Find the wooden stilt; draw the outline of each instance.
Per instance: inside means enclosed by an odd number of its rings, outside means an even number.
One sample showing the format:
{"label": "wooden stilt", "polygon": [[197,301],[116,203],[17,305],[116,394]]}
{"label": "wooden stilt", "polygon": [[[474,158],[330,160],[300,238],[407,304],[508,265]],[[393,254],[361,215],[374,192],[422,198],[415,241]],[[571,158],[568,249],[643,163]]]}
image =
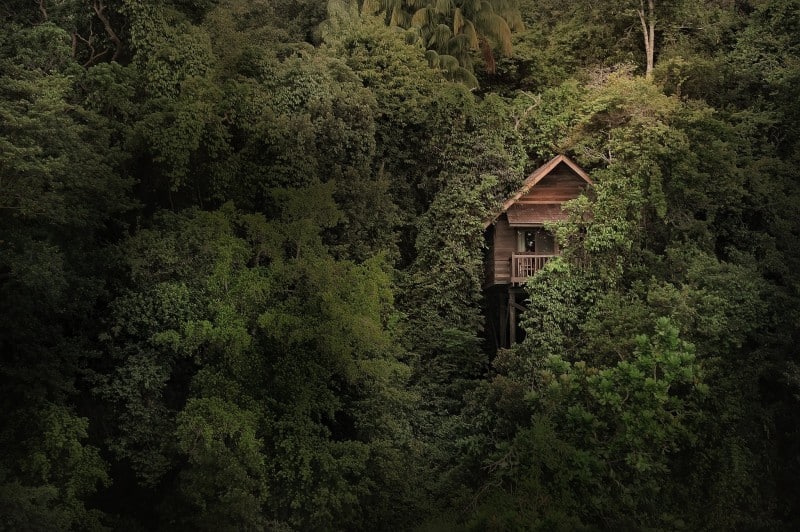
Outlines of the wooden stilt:
{"label": "wooden stilt", "polygon": [[496,295],[497,309],[497,315],[499,319],[498,334],[499,332],[499,347],[504,348],[508,347],[508,313],[506,307],[507,303],[504,297],[505,293],[500,293]]}
{"label": "wooden stilt", "polygon": [[509,291],[508,316],[509,314],[509,347],[515,343],[516,343],[517,309],[516,300],[516,295],[512,288]]}
{"label": "wooden stilt", "polygon": [[502,334],[501,330],[503,318],[502,313],[495,310],[499,307],[495,297],[490,297],[488,304],[488,312],[486,318],[486,323],[489,335],[495,352],[499,349],[503,347],[502,342]]}

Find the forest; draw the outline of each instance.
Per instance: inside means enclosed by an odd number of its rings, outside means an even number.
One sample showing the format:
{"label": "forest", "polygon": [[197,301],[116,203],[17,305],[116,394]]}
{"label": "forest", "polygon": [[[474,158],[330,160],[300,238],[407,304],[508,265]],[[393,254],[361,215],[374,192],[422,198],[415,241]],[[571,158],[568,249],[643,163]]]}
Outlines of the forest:
{"label": "forest", "polygon": [[[0,14],[0,531],[101,530],[318,531],[800,530],[800,18],[800,0],[3,0]],[[551,225],[562,253],[527,280],[522,341],[497,350],[487,338],[484,293],[484,221],[543,162],[567,154],[592,176],[593,188],[565,205],[567,217]]]}

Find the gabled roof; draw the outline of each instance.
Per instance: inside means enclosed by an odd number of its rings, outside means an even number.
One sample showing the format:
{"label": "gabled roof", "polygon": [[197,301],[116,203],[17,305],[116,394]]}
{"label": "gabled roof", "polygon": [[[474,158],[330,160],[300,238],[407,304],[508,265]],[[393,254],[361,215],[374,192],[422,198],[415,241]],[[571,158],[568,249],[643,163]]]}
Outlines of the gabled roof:
{"label": "gabled roof", "polygon": [[539,182],[553,172],[558,165],[563,163],[588,184],[594,184],[588,174],[573,161],[565,155],[558,155],[537,169],[526,179],[521,187],[507,200],[503,204],[501,209],[490,217],[484,220],[484,229],[490,225],[500,216],[504,213],[522,197],[526,194]]}

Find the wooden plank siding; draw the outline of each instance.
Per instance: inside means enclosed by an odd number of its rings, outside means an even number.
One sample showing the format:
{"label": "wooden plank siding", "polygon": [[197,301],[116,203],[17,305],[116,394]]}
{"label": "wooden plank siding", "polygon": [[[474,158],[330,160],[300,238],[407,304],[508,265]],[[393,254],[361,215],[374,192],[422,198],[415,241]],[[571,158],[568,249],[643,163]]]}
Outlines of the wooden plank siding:
{"label": "wooden plank siding", "polygon": [[506,216],[504,214],[497,222],[494,227],[494,238],[490,260],[493,276],[489,280],[490,284],[505,283],[511,282],[511,264],[510,260],[511,256],[516,250],[517,245],[516,238],[516,231],[510,227]]}
{"label": "wooden plank siding", "polygon": [[[586,182],[574,173],[564,170],[557,173],[550,174],[544,178],[538,183],[528,192],[519,198],[515,203],[561,203],[575,198],[579,196],[586,186]],[[561,165],[557,170],[561,170]]]}

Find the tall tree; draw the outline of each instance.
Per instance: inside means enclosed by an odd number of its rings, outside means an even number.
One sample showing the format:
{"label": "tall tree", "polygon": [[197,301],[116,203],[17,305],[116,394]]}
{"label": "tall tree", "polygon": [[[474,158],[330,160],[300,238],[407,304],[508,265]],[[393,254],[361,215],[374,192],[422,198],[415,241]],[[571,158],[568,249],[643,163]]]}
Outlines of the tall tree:
{"label": "tall tree", "polygon": [[454,57],[462,67],[471,68],[470,51],[480,51],[486,71],[492,73],[496,67],[495,50],[507,56],[512,54],[511,32],[522,29],[522,20],[515,2],[507,0],[474,1],[470,0],[426,0],[422,1],[410,0],[369,0],[364,3],[363,10],[368,13],[384,13],[387,24],[404,28],[415,28],[424,47],[441,55]]}

